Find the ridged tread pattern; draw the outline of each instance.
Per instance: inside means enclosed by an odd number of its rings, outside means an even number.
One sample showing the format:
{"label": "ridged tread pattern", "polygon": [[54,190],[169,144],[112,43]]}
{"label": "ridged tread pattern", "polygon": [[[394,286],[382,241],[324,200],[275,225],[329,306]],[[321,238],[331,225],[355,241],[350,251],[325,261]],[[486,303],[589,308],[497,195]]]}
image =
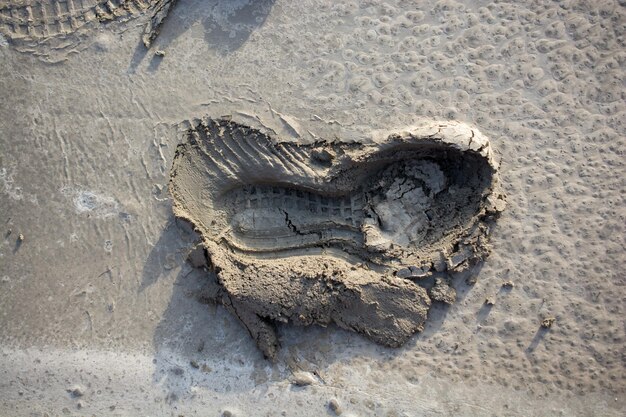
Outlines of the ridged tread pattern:
{"label": "ridged tread pattern", "polygon": [[359,228],[363,218],[364,196],[362,190],[360,189],[348,195],[338,196],[328,196],[313,192],[274,185],[258,185],[254,186],[247,186],[237,191],[236,203],[243,208],[250,209],[259,209],[279,207],[285,210],[295,209],[301,212],[307,212],[311,214],[326,217],[331,221],[348,226]]}
{"label": "ridged tread pattern", "polygon": [[14,0],[0,2],[0,33],[13,40],[42,40],[48,38],[60,37],[77,32],[90,22],[103,22],[135,16],[147,9],[156,1],[152,0],[28,0],[24,1]]}

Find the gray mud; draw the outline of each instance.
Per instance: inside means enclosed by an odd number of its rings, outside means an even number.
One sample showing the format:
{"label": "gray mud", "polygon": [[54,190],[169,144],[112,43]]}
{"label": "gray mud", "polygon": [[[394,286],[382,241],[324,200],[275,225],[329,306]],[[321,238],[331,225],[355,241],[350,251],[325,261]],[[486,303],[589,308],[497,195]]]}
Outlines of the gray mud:
{"label": "gray mud", "polygon": [[279,142],[263,132],[231,121],[206,119],[187,131],[186,141],[178,147],[171,171],[170,191],[174,198],[174,214],[191,222],[202,236],[202,240],[221,287],[218,299],[243,322],[267,358],[275,358],[279,344],[273,325],[277,321],[302,325],[335,323],[386,346],[400,346],[424,326],[432,299],[452,304],[455,291],[439,281],[430,298],[421,282],[430,277],[462,271],[484,259],[489,250],[486,241],[491,221],[505,206],[499,187],[497,169],[487,138],[464,124],[450,122],[425,124],[376,138],[369,144],[333,142],[318,142],[308,145]]}
{"label": "gray mud", "polygon": [[65,60],[69,54],[78,52],[79,46],[85,39],[93,36],[98,25],[116,21],[128,20],[147,12],[152,16],[144,29],[143,41],[146,47],[157,37],[160,27],[176,0],[83,0],[70,2],[42,0],[1,0],[0,5],[0,32],[18,51],[32,54],[52,62]]}

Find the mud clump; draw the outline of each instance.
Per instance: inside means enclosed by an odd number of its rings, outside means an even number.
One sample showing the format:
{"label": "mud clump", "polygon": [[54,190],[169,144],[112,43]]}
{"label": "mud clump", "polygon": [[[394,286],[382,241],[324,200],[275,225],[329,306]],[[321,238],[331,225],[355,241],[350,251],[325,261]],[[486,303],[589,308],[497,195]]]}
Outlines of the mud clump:
{"label": "mud clump", "polygon": [[450,286],[445,281],[440,278],[435,279],[435,284],[429,291],[430,300],[442,302],[446,304],[453,304],[456,300],[456,290]]}
{"label": "mud clump", "polygon": [[260,131],[229,120],[205,119],[197,122],[186,133],[185,141],[177,148],[171,171],[170,186],[176,216],[191,222],[202,237],[202,244],[220,285],[219,301],[239,318],[268,358],[275,358],[280,345],[274,328],[276,321],[302,325],[334,323],[386,346],[400,346],[424,326],[432,299],[453,303],[455,291],[439,279],[429,295],[419,281],[464,270],[489,254],[486,239],[491,221],[505,206],[489,141],[476,130],[457,122],[430,123],[372,138],[372,143],[319,142],[309,145],[281,142]]}
{"label": "mud clump", "polygon": [[552,327],[556,321],[556,318],[554,317],[545,317],[541,322],[541,327],[544,329],[548,329]]}
{"label": "mud clump", "polygon": [[[149,48],[158,35],[161,27],[171,9],[176,4],[178,0],[159,0],[154,2],[150,20],[144,29],[144,33],[142,37],[142,40],[146,48]],[[157,56],[164,56],[164,51],[157,51]],[[161,52],[161,55],[158,53]]]}

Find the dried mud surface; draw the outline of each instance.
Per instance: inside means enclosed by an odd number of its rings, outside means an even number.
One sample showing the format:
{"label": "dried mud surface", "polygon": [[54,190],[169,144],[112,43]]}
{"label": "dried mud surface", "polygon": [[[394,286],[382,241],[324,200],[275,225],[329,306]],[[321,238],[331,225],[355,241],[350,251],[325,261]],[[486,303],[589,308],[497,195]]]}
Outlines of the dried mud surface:
{"label": "dried mud surface", "polygon": [[186,131],[186,141],[178,146],[171,171],[170,190],[174,200],[174,211],[177,216],[192,223],[201,235],[211,268],[215,271],[221,288],[220,301],[242,321],[267,358],[275,359],[279,343],[272,323],[279,321],[302,325],[335,323],[387,346],[401,346],[414,333],[423,329],[431,301],[425,289],[419,284],[436,274],[445,276],[468,269],[486,257],[489,224],[505,207],[489,141],[475,129],[456,122],[429,122],[379,138],[371,145],[319,141],[311,145],[281,142],[259,131],[232,121],[207,119]]}
{"label": "dried mud surface", "polygon": [[[277,415],[325,415],[338,406],[343,415],[576,416],[620,416],[626,415],[625,318],[626,130],[625,53],[626,10],[620,1],[485,1],[178,0],[147,50],[141,39],[151,16],[147,9],[133,17],[89,23],[73,35],[12,39],[14,29],[3,10],[0,42],[0,225],[0,414],[15,416],[50,415]],[[220,287],[216,275],[185,261],[200,237],[175,217],[168,187],[175,152],[189,126],[179,122],[194,117],[216,120],[225,116],[282,141],[310,145],[320,140],[369,146],[397,129],[424,121],[458,121],[474,127],[488,137],[495,153],[507,206],[488,236],[492,247],[489,257],[450,280],[435,276],[420,281],[432,302],[423,330],[392,350],[337,327],[275,325],[281,345],[276,363],[267,362],[241,322],[218,303],[207,303]],[[304,371],[309,386],[291,384]],[[253,192],[245,183],[233,199]],[[328,164],[328,156],[320,153],[317,165]],[[51,4],[81,6],[76,0]],[[250,233],[234,236],[249,243]],[[409,267],[402,275],[420,274]],[[438,170],[424,167],[436,179]],[[201,266],[203,256],[191,256]],[[261,247],[268,241],[254,237]]]}

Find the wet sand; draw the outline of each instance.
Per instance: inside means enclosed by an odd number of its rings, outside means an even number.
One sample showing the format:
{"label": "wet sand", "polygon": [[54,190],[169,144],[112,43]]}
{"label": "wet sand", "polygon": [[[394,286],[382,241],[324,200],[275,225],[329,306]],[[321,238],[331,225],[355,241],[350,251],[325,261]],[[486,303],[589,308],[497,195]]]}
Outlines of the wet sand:
{"label": "wet sand", "polygon": [[[48,52],[48,44],[21,53],[5,31],[0,39],[0,85],[4,93],[0,111],[0,217],[3,239],[0,248],[0,413],[14,415],[135,415],[139,410],[158,415],[220,415],[227,409],[235,415],[265,414],[316,415],[328,412],[334,398],[345,415],[624,415],[626,382],[624,371],[624,136],[624,8],[615,2],[529,3],[447,2],[215,2],[178,0],[149,51],[141,40],[149,14],[97,25],[68,48]],[[491,256],[476,270],[453,280],[458,302],[431,308],[424,330],[398,349],[385,348],[336,327],[277,327],[282,346],[275,365],[265,360],[243,326],[222,307],[206,302],[207,275],[185,261],[198,237],[175,219],[167,186],[174,153],[191,118],[229,116],[301,144],[337,138],[367,142],[375,132],[390,132],[426,119],[459,121],[480,129],[495,149],[508,206],[491,234]],[[310,371],[312,385],[294,387],[293,373]],[[540,325],[548,318],[556,319],[548,329]],[[60,63],[46,63],[51,54]]]}

